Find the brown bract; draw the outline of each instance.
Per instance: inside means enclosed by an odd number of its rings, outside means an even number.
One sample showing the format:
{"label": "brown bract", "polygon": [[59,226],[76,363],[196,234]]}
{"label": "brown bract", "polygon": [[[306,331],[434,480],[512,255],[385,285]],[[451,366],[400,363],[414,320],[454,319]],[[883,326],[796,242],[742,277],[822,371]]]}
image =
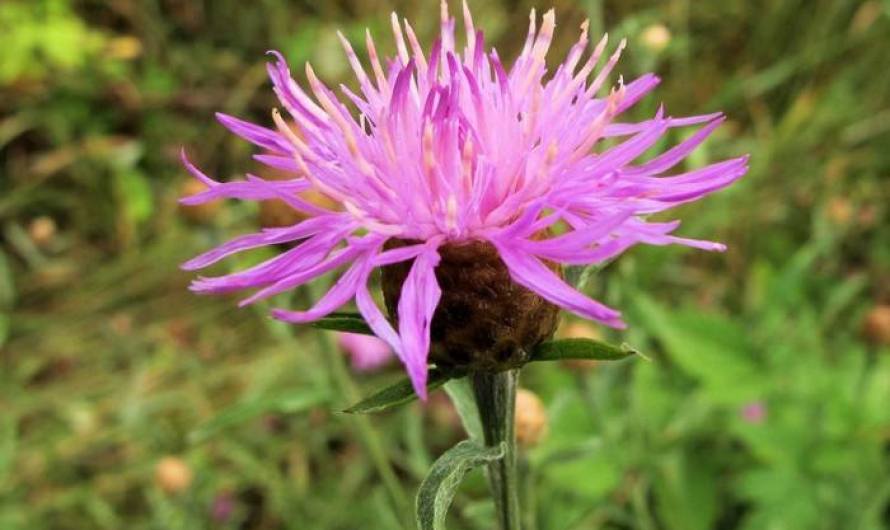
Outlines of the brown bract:
{"label": "brown bract", "polygon": [[[493,245],[479,240],[461,244],[450,244],[439,248],[441,260],[436,270],[436,278],[443,293],[432,320],[430,361],[440,366],[456,367],[473,371],[498,371],[521,365],[528,360],[528,353],[539,343],[552,337],[557,325],[558,308],[531,291],[515,283]],[[409,261],[383,267],[382,284],[386,306],[392,320],[397,324],[397,308],[402,286],[413,262]],[[414,242],[391,240],[386,248],[397,248]]]}

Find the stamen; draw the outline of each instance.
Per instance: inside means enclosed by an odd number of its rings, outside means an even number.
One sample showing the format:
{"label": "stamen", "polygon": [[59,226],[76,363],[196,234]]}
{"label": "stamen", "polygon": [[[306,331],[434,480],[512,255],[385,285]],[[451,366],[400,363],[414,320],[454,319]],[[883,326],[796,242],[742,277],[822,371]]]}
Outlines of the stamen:
{"label": "stamen", "polygon": [[411,25],[410,25],[406,19],[404,21],[406,34],[413,53],[414,58],[421,78],[425,77],[428,67],[428,65],[422,48]]}
{"label": "stamen", "polygon": [[463,12],[464,22],[467,40],[467,48],[465,57],[465,61],[468,65],[472,64],[473,58],[475,54],[476,34],[471,13],[467,4],[467,0],[463,0]]}
{"label": "stamen", "polygon": [[605,67],[600,72],[591,85],[585,93],[585,96],[591,97],[598,92],[601,87],[619,59],[627,43],[626,39],[622,39],[618,47],[609,60]]}
{"label": "stamen", "polygon": [[378,91],[383,92],[389,92],[389,86],[385,76],[369,29],[366,29],[366,44],[372,68],[376,78]]}
{"label": "stamen", "polygon": [[408,63],[409,59],[409,55],[405,43],[404,38],[398,18],[397,14],[394,11],[391,15],[391,23],[396,45],[397,47],[399,57],[403,65]]}

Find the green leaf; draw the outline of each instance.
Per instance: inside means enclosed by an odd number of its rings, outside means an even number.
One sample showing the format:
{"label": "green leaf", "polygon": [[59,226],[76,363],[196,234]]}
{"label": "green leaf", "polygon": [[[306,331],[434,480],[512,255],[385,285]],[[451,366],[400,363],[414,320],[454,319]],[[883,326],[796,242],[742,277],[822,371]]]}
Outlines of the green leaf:
{"label": "green leaf", "polygon": [[370,335],[374,335],[374,333],[360,315],[356,313],[332,313],[331,315],[311,323],[311,326],[320,329],[354,333]]}
{"label": "green leaf", "polygon": [[541,343],[534,351],[532,355],[532,361],[553,361],[571,359],[596,360],[620,360],[640,353],[626,344],[618,346],[595,340],[584,338],[570,338]]}
{"label": "green leaf", "polygon": [[[342,412],[357,414],[366,414],[380,412],[417,399],[410,379],[404,377],[399,382],[384,388],[358,403],[347,408]],[[454,372],[447,372],[440,369],[434,368],[429,371],[427,390],[431,391],[440,387],[453,378],[459,375]]]}
{"label": "green leaf", "polygon": [[474,468],[502,458],[506,450],[505,443],[495,447],[486,447],[471,441],[462,441],[442,455],[434,464],[421,484],[416,500],[416,513],[420,530],[444,530],[446,516],[458,487],[466,474]]}
{"label": "green leaf", "polygon": [[472,441],[482,442],[483,438],[483,432],[478,410],[470,383],[467,377],[462,377],[450,380],[445,385],[445,390],[452,402],[461,420],[462,424]]}
{"label": "green leaf", "polygon": [[747,330],[731,319],[715,314],[707,314],[695,308],[665,308],[639,292],[634,298],[636,309],[648,330],[663,344],[672,361],[684,371],[699,381],[715,402],[727,404],[740,404],[760,397],[764,391],[765,381],[751,354]]}
{"label": "green leaf", "polygon": [[274,396],[263,396],[243,401],[224,410],[189,434],[189,440],[193,443],[200,443],[227,429],[244,423],[266,413],[275,412],[283,414],[291,414],[301,412],[326,402],[330,396],[329,392],[315,389],[303,389]]}

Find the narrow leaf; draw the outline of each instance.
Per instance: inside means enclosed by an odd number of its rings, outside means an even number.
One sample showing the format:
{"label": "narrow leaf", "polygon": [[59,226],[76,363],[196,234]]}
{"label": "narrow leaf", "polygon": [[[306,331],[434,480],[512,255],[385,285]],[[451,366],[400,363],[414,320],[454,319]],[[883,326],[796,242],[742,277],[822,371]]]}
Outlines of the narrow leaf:
{"label": "narrow leaf", "polygon": [[635,355],[642,355],[627,344],[615,345],[587,338],[570,338],[541,343],[532,354],[532,361],[554,361],[570,359],[597,360],[620,360]]}
{"label": "narrow leaf", "polygon": [[416,500],[416,513],[420,530],[444,530],[446,515],[456,492],[465,475],[474,468],[504,457],[506,448],[503,443],[495,447],[486,447],[471,441],[462,441],[442,455],[434,464],[421,484]]}
{"label": "narrow leaf", "polygon": [[[347,408],[342,412],[357,414],[366,414],[380,412],[417,399],[410,379],[404,378],[396,383],[382,389],[358,403]],[[448,372],[433,367],[429,372],[427,387],[428,392],[439,388],[452,378],[459,375],[453,372]]]}
{"label": "narrow leaf", "polygon": [[309,325],[316,328],[337,331],[355,333],[369,335],[374,335],[374,333],[358,313],[334,313],[326,317],[313,322]]}

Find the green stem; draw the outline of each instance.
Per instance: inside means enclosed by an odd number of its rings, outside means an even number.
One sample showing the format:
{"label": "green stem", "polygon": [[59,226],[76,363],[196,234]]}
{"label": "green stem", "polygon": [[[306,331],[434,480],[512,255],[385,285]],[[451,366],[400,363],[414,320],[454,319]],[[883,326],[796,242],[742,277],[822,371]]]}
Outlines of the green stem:
{"label": "green stem", "polygon": [[515,399],[519,370],[514,369],[497,373],[478,372],[471,375],[471,381],[482,425],[485,443],[489,446],[496,446],[505,443],[506,452],[503,458],[488,465],[488,476],[498,518],[499,530],[519,530],[520,526],[515,431],[514,425],[515,409]]}
{"label": "green stem", "polygon": [[[404,528],[411,528],[413,524],[409,516],[410,510],[409,500],[400,484],[386,453],[380,438],[366,415],[348,415],[348,418],[355,428],[392,502]],[[349,373],[344,356],[333,346],[328,333],[323,331],[318,331],[319,343],[324,352],[328,362],[330,377],[339,394],[344,397],[344,401],[348,403],[356,403],[360,398],[360,394]]]}
{"label": "green stem", "polygon": [[535,477],[534,472],[527,457],[521,454],[518,456],[520,480],[522,487],[520,498],[522,499],[522,511],[523,515],[522,526],[524,530],[537,530],[537,500],[535,490]]}

